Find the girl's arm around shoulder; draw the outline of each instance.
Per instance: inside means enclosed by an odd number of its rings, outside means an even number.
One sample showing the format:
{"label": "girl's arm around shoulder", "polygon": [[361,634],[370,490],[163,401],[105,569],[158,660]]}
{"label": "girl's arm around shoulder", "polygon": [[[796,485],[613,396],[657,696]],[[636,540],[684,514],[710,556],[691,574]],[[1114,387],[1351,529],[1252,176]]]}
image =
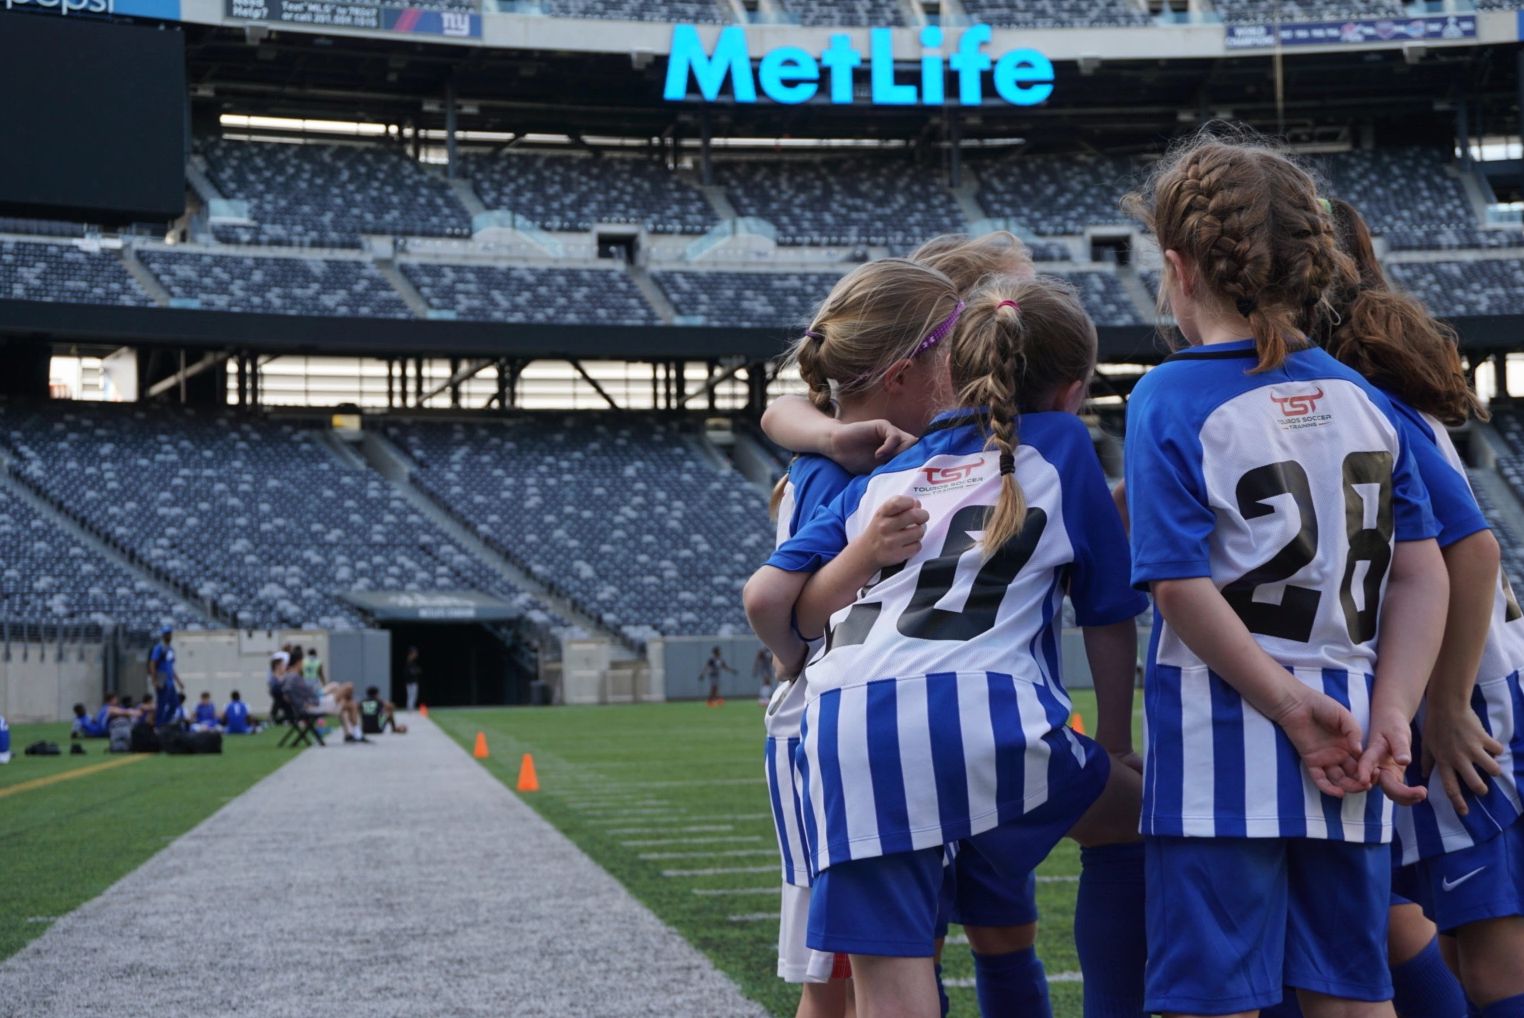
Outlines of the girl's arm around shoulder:
{"label": "girl's arm around shoulder", "polygon": [[769,439],[792,452],[822,455],[854,474],[868,473],[915,443],[916,438],[885,420],[874,420],[844,423],[822,412],[807,399],[800,396],[782,396],[769,405],[761,420],[762,429]]}
{"label": "girl's arm around shoulder", "polygon": [[929,515],[916,500],[907,496],[893,496],[880,505],[863,531],[849,542],[840,554],[811,577],[794,607],[800,633],[812,635],[823,632],[832,614],[855,601],[859,590],[868,584],[881,569],[907,561],[919,551]]}
{"label": "girl's arm around shoulder", "polygon": [[771,565],[765,565],[748,580],[743,590],[743,604],[748,620],[757,636],[775,656],[783,671],[790,675],[796,674],[802,669],[808,646],[796,631],[792,621],[795,603],[810,577],[808,572],[790,572]]}

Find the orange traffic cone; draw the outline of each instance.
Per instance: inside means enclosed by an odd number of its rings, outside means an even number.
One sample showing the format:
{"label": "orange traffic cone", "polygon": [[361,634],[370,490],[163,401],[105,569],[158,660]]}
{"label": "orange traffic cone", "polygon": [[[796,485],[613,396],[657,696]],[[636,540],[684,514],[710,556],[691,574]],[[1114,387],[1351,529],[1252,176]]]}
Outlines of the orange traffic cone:
{"label": "orange traffic cone", "polygon": [[1077,711],[1072,713],[1069,724],[1069,727],[1075,732],[1082,735],[1086,734],[1083,716]]}
{"label": "orange traffic cone", "polygon": [[518,792],[534,792],[540,789],[533,759],[531,754],[525,753],[522,758],[520,772],[516,786]]}
{"label": "orange traffic cone", "polygon": [[473,757],[477,759],[484,759],[488,758],[489,754],[486,738],[484,733],[479,731],[477,734],[473,751]]}
{"label": "orange traffic cone", "polygon": [[421,717],[427,718],[429,714],[426,704],[419,704],[418,708],[418,712]]}

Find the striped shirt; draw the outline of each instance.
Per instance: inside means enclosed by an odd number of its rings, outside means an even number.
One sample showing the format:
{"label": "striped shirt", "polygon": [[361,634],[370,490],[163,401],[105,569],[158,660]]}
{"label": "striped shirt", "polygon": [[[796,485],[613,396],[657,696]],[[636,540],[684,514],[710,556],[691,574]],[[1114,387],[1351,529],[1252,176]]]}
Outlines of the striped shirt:
{"label": "striped shirt", "polygon": [[[810,886],[811,877],[804,837],[805,829],[799,775],[795,760],[799,744],[807,681],[803,674],[791,682],[782,683],[771,698],[766,715],[765,771],[769,790],[769,798],[779,844],[783,882],[800,886]],[[838,495],[854,476],[827,458],[815,455],[801,455],[793,461],[778,512],[777,544],[784,544],[807,518]]]}
{"label": "striped shirt", "polygon": [[[1518,673],[1524,665],[1524,618],[1502,571],[1493,598],[1491,621],[1470,703],[1487,731],[1504,746],[1501,777],[1488,779],[1488,793],[1480,797],[1462,786],[1469,810],[1464,818],[1456,812],[1436,773],[1423,778],[1421,734],[1427,705],[1421,706],[1414,727],[1413,761],[1406,780],[1427,785],[1429,795],[1424,803],[1396,810],[1397,859],[1404,865],[1484,843],[1514,822],[1521,814],[1521,771],[1524,767],[1524,736],[1515,720],[1524,705]],[[1414,449],[1424,454],[1414,457],[1431,496],[1434,514],[1440,526],[1439,544],[1445,548],[1488,527],[1467,481],[1463,463],[1443,425],[1393,399]]]}
{"label": "striped shirt", "polygon": [[[1293,352],[1280,368],[1256,373],[1253,342],[1247,340],[1178,352],[1142,379],[1129,400],[1126,467],[1135,585],[1170,579],[1209,577],[1266,652],[1304,684],[1344,704],[1363,731],[1368,728],[1380,606],[1396,541],[1423,540],[1437,534],[1428,496],[1389,401],[1365,380],[1317,348]],[[1143,833],[1158,836],[1301,837],[1362,842],[1388,842],[1392,829],[1392,804],[1378,791],[1336,799],[1319,793],[1285,733],[1207,667],[1160,616],[1150,645],[1144,695],[1148,740],[1144,780]]]}
{"label": "striped shirt", "polygon": [[1072,414],[1042,413],[1022,416],[1014,471],[1029,506],[1022,531],[988,557],[978,543],[986,513],[996,502],[1000,485],[997,454],[987,447],[982,414],[963,411],[938,416],[918,443],[869,477],[859,478],[776,552],[768,564],[790,571],[813,571],[829,561],[865,528],[879,506],[896,495],[914,496],[931,515],[921,550],[905,564],[883,570],[852,604],[832,615],[823,648],[810,660],[800,761],[805,797],[803,819],[817,872],[837,862],[938,846],[996,827],[1066,793],[1098,751],[1066,728],[1071,706],[1061,680],[1059,608],[1067,590],[1080,625],[1106,625],[1135,617],[1147,602],[1127,585],[1127,544],[1085,424]]}

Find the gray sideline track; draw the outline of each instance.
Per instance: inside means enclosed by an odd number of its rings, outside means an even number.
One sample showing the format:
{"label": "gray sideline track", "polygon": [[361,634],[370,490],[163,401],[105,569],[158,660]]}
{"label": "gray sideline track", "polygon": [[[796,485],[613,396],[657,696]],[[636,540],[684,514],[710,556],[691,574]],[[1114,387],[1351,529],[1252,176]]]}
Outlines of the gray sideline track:
{"label": "gray sideline track", "polygon": [[99,896],[72,913],[0,967],[0,1015],[36,1018],[129,1014],[171,1018],[323,1016],[558,1016],[688,1016],[754,1018],[767,1014],[702,956],[427,720],[411,717],[409,734],[379,736],[374,746],[330,744],[305,750]]}

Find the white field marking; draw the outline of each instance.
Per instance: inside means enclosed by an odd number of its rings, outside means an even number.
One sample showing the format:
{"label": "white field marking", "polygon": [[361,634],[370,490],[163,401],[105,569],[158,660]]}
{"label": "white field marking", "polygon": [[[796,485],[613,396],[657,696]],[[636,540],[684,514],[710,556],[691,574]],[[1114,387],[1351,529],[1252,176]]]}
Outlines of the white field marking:
{"label": "white field marking", "polygon": [[[686,811],[675,807],[669,812],[674,822],[691,823],[706,823],[723,822],[733,824],[771,822],[771,816],[765,813],[743,814],[716,814],[686,815]],[[652,817],[615,817],[589,816],[584,818],[588,823],[601,825],[648,824],[656,822]]]}
{"label": "white field marking", "polygon": [[1080,878],[1078,875],[1040,875],[1035,878],[1038,883],[1077,883]]}
{"label": "white field marking", "polygon": [[968,940],[966,934],[950,934],[944,938],[944,945],[968,945]]}
{"label": "white field marking", "polygon": [[620,810],[616,811],[595,811],[589,810],[579,811],[582,819],[594,820],[599,819],[630,823],[642,821],[655,816],[664,815],[672,815],[677,812],[669,807],[651,807]]}
{"label": "white field marking", "polygon": [[775,873],[778,869],[777,863],[759,866],[718,867],[695,869],[673,870],[662,870],[662,876],[669,878],[694,877],[740,874],[761,873]]}
{"label": "white field marking", "polygon": [[748,856],[763,856],[776,855],[777,851],[775,847],[753,849],[726,849],[702,851],[641,853],[637,858],[647,861],[679,859]]}
{"label": "white field marking", "polygon": [[759,841],[764,840],[764,835],[754,834],[752,835],[717,835],[686,838],[674,838],[625,840],[620,843],[624,848],[636,848],[689,845],[694,844]]}
{"label": "white field marking", "polygon": [[775,912],[748,913],[727,916],[729,922],[736,923],[771,921],[775,922],[779,920],[779,913]]}
{"label": "white field marking", "polygon": [[776,886],[757,888],[691,889],[693,894],[700,896],[732,896],[771,895],[776,896],[780,894],[780,888]]}
{"label": "white field marking", "polygon": [[44,916],[32,916],[26,917],[25,922],[34,924],[37,923],[50,923],[62,917],[56,916],[42,915]]}
{"label": "white field marking", "polygon": [[691,779],[632,783],[629,787],[633,789],[646,789],[676,787],[688,787],[734,785],[766,785],[766,779],[760,772],[756,778],[706,779]]}
{"label": "white field marking", "polygon": [[[1049,983],[1083,983],[1082,973],[1075,971],[1050,973],[1046,977]],[[973,988],[977,985],[974,978],[946,978],[942,981],[944,986],[950,988]]]}
{"label": "white field marking", "polygon": [[610,835],[636,835],[674,833],[704,833],[733,831],[735,825],[728,823],[722,824],[702,824],[678,826],[618,828],[608,829],[602,833]]}
{"label": "white field marking", "polygon": [[567,804],[572,809],[580,812],[599,813],[643,809],[671,808],[671,804],[663,799],[645,799],[641,800],[612,800],[596,802],[590,802],[583,800],[575,800]]}

